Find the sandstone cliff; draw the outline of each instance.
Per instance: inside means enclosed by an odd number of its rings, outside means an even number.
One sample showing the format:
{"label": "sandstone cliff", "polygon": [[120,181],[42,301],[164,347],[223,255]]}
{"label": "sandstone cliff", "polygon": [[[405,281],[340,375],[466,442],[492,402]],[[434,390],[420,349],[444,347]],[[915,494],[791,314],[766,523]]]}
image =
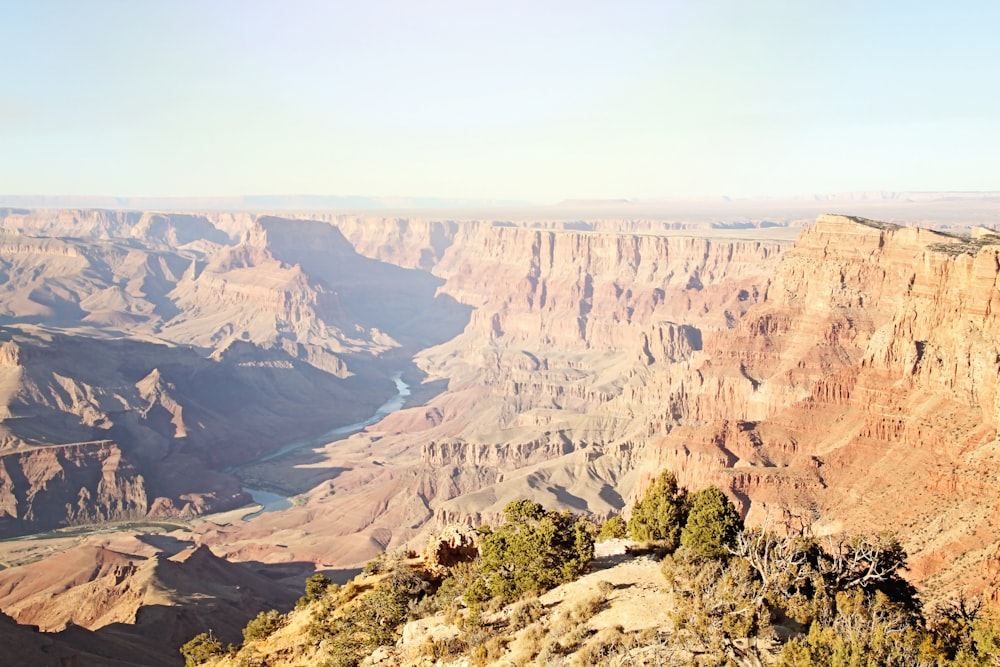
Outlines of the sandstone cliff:
{"label": "sandstone cliff", "polygon": [[762,302],[750,310],[734,329],[705,336],[704,354],[669,382],[670,402],[682,411],[682,420],[664,419],[652,433],[646,450],[648,474],[664,465],[679,472],[682,481],[694,487],[716,482],[743,501],[752,522],[785,521],[823,531],[888,529],[901,532],[911,553],[914,578],[922,581],[929,596],[970,583],[974,589],[985,584],[975,564],[996,548],[997,538],[990,523],[997,510],[997,481],[991,472],[997,449],[997,381],[1000,346],[995,311],[1000,262],[1000,239],[988,236],[973,242],[932,232],[839,216],[821,216],[783,257]]}
{"label": "sandstone cliff", "polygon": [[337,378],[278,351],[265,351],[246,342],[242,351],[228,350],[215,358],[206,358],[189,347],[53,333],[29,327],[0,326],[0,408],[5,418],[0,426],[0,534],[10,536],[73,524],[130,519],[147,515],[192,515],[249,503],[237,480],[217,471],[262,456],[287,443],[362,417],[381,399],[364,381]]}
{"label": "sandstone cliff", "polygon": [[[187,516],[247,502],[236,479],[214,472],[266,454],[293,441],[365,418],[392,393],[391,375],[412,366],[407,357],[420,347],[447,339],[464,324],[469,310],[434,292],[441,279],[359,256],[336,229],[324,223],[241,217],[226,222],[225,216],[87,211],[6,211],[1,212],[0,273],[6,279],[0,305],[3,344],[0,356],[0,453],[5,453],[1,486],[3,534],[46,529],[69,523],[124,519],[145,514]],[[221,228],[242,229],[242,239],[234,242]],[[103,442],[116,453],[110,457],[91,442]]]}
{"label": "sandstone cliff", "polygon": [[[206,547],[163,538],[167,552],[144,543],[122,544],[130,553],[117,550],[98,536],[84,538],[76,547],[46,561],[0,571],[0,607],[18,622],[55,633],[74,627],[111,632],[124,626],[134,638],[146,636],[148,645],[155,646],[158,654],[177,656],[176,647],[209,627],[218,638],[230,642],[240,642],[242,626],[262,607],[290,607],[301,592],[301,576],[293,587],[273,580],[244,565],[225,562]],[[176,656],[168,664],[178,664]]]}

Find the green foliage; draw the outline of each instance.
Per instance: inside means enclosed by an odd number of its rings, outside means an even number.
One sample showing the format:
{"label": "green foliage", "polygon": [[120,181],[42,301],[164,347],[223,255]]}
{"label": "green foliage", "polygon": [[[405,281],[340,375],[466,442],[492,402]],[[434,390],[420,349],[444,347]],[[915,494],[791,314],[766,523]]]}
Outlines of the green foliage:
{"label": "green foliage", "polygon": [[890,533],[881,533],[875,536],[861,535],[830,545],[820,566],[829,585],[836,590],[844,590],[855,587],[859,587],[870,593],[880,591],[893,600],[906,603],[911,612],[920,609],[915,590],[900,574],[906,567],[906,553],[896,537]]}
{"label": "green foliage", "polygon": [[761,527],[743,531],[738,537],[732,551],[742,563],[751,568],[759,593],[759,604],[764,605],[774,613],[780,613],[797,622],[806,626],[818,617],[826,618],[832,609],[833,601],[831,597],[834,588],[829,585],[824,575],[827,569],[825,562],[826,557],[815,541],[801,536],[782,537]]}
{"label": "green foliage", "polygon": [[753,658],[760,655],[773,633],[770,611],[764,600],[753,570],[745,561],[734,559],[728,562],[715,559],[700,560],[668,556],[664,560],[664,574],[675,595],[676,602],[671,618],[679,635],[691,651],[711,657],[711,664],[753,664]]}
{"label": "green foliage", "polygon": [[613,539],[622,539],[626,538],[628,534],[628,530],[626,522],[621,516],[616,515],[611,517],[601,525],[597,537],[597,541],[601,542]]}
{"label": "green foliage", "polygon": [[305,594],[302,599],[306,603],[316,601],[322,599],[326,594],[332,583],[330,579],[321,573],[316,573],[307,579],[305,585]]}
{"label": "green foliage", "polygon": [[245,642],[263,639],[268,637],[281,627],[283,626],[286,620],[283,614],[273,609],[266,612],[261,611],[255,618],[250,620],[244,628],[242,633]]}
{"label": "green foliage", "polygon": [[[957,605],[940,610],[930,622],[923,620],[914,591],[900,576],[906,565],[906,553],[893,535],[861,535],[824,545],[806,536],[780,536],[760,527],[737,534],[727,559],[703,558],[686,548],[663,560],[664,575],[677,600],[672,614],[677,640],[706,664],[761,665],[778,652],[776,667],[878,667],[887,666],[968,667],[1000,664],[1000,628],[993,619],[980,614],[981,605],[968,605],[962,598]],[[784,644],[775,629],[778,625],[793,635]]]}
{"label": "green foliage", "polygon": [[184,656],[186,667],[191,667],[203,664],[213,658],[222,655],[224,652],[222,645],[210,632],[206,633],[200,633],[180,647],[179,652]]}
{"label": "green foliage", "polygon": [[742,529],[742,520],[734,505],[724,493],[715,486],[711,486],[689,496],[689,508],[686,521],[680,535],[680,545],[697,557],[712,558],[724,557],[728,555]]}
{"label": "green foliage", "polygon": [[803,667],[811,665],[828,665],[832,667],[898,666],[905,667],[921,664],[940,664],[927,649],[926,635],[901,603],[892,602],[882,591],[870,596],[856,588],[850,591],[840,591],[836,597],[837,612],[832,625],[813,623],[806,637],[792,639],[784,647],[777,663],[777,667]]}
{"label": "green foliage", "polygon": [[811,627],[808,634],[795,638],[784,647],[780,664],[789,667],[812,665],[837,665],[843,667],[874,667],[878,665],[944,665],[941,650],[934,648],[933,637],[924,629],[912,590],[900,576],[907,556],[892,535],[860,536],[821,548],[817,541],[801,536],[782,537],[761,528],[740,532],[732,543],[730,559],[701,558],[686,548],[664,561],[664,573],[678,600],[674,612],[674,624],[690,649],[719,663],[760,664],[778,638],[773,627],[778,624],[790,629]]}
{"label": "green foliage", "polygon": [[969,621],[969,628],[972,639],[972,647],[967,651],[993,665],[1000,665],[1000,620],[995,616],[979,616]]}
{"label": "green foliage", "polygon": [[[939,608],[927,623],[919,613],[912,592],[900,583],[907,556],[893,535],[858,536],[836,542],[776,534],[762,528],[744,530],[731,539],[727,558],[705,557],[687,544],[663,560],[663,571],[674,600],[669,631],[624,634],[621,627],[594,632],[587,621],[601,609],[616,588],[608,582],[597,582],[595,595],[575,597],[548,609],[535,597],[522,597],[503,614],[490,614],[485,603],[502,604],[521,590],[543,590],[554,581],[530,570],[533,560],[544,559],[545,550],[559,546],[561,556],[548,555],[548,571],[568,572],[557,564],[592,556],[594,529],[585,521],[523,500],[507,506],[505,525],[485,535],[506,558],[480,569],[487,561],[457,564],[430,596],[431,582],[398,559],[389,558],[381,575],[349,583],[337,594],[328,593],[305,612],[315,614],[310,633],[313,647],[323,647],[314,662],[325,667],[359,667],[376,647],[397,643],[402,622],[440,610],[460,632],[445,639],[427,639],[419,650],[429,661],[469,664],[557,664],[561,665],[630,664],[640,655],[645,664],[740,665],[788,667],[871,667],[913,665],[919,667],[1000,667],[1000,625],[963,600],[951,607]],[[225,652],[209,635],[200,635],[182,649],[188,665],[199,665]],[[698,522],[698,506],[719,507],[720,499],[704,492],[692,495],[687,531],[724,522]],[[272,623],[282,617],[272,610],[247,624],[246,641],[273,633]],[[264,643],[249,646],[234,665],[264,665]],[[530,574],[519,579],[510,568],[523,567]],[[458,603],[464,592],[468,611]]]}
{"label": "green foliage", "polygon": [[381,573],[385,569],[387,562],[387,556],[385,552],[382,552],[373,559],[367,562],[362,569],[362,573],[369,576]]}
{"label": "green foliage", "polygon": [[526,500],[509,502],[504,511],[506,522],[494,531],[483,536],[480,546],[480,578],[472,583],[466,591],[465,599],[469,606],[478,606],[491,599],[498,603],[510,602],[529,592],[541,592],[579,577],[593,557],[594,529],[591,523],[568,512],[547,511],[539,504]]}
{"label": "green foliage", "polygon": [[511,610],[509,617],[509,624],[511,629],[516,631],[522,629],[535,622],[542,616],[543,608],[537,597],[530,597],[516,603]]}
{"label": "green foliage", "polygon": [[641,541],[654,541],[662,543],[669,552],[675,550],[679,544],[681,530],[685,524],[687,512],[686,491],[678,487],[676,479],[670,470],[664,470],[647,491],[644,497],[635,503],[628,524],[628,531],[633,539]]}
{"label": "green foliage", "polygon": [[422,618],[433,615],[441,611],[445,612],[445,621],[454,625],[461,607],[464,592],[476,581],[480,579],[477,563],[472,562],[459,562],[450,568],[449,573],[439,584],[436,591],[422,598],[410,606],[410,615],[414,618]]}
{"label": "green foliage", "polygon": [[400,626],[411,617],[410,610],[419,608],[421,599],[425,597],[430,587],[429,582],[397,560],[388,560],[385,576],[365,592],[352,581],[345,586],[340,596],[328,596],[321,601],[309,629],[310,636],[321,641],[327,654],[324,666],[329,667],[354,667],[377,647],[392,644],[397,641]]}

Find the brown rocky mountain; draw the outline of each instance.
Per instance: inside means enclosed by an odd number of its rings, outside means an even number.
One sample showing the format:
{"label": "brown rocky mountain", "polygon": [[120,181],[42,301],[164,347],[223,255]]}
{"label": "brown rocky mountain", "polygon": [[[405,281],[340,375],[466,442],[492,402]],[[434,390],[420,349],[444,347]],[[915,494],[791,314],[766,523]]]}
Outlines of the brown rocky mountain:
{"label": "brown rocky mountain", "polygon": [[19,624],[8,616],[0,612],[0,635],[4,641],[3,653],[5,664],[61,667],[65,665],[84,667],[128,667],[143,665],[150,667],[167,666],[180,664],[176,658],[159,644],[120,626],[95,632],[74,626],[60,632],[42,632],[35,626]]}
{"label": "brown rocky mountain", "polygon": [[[7,535],[93,520],[202,514],[246,502],[236,476],[296,498],[291,508],[247,520],[195,522],[191,539],[263,573],[273,564],[295,562],[345,568],[413,540],[438,523],[493,521],[507,501],[520,497],[601,516],[626,509],[660,467],[670,467],[689,488],[717,484],[739,502],[750,522],[809,526],[818,533],[896,529],[911,555],[911,576],[929,599],[995,587],[1000,558],[996,470],[1000,342],[996,311],[1000,240],[989,234],[967,237],[841,216],[822,216],[791,244],[783,228],[673,233],[642,220],[531,224],[315,215],[325,220],[286,220],[238,214],[196,215],[7,211],[0,250],[3,402],[0,503]],[[265,456],[284,445],[366,417],[389,396],[397,372],[414,392],[406,407],[352,436],[332,436],[275,458]],[[0,608],[28,604],[29,596],[10,588]],[[39,625],[38,610],[17,618]],[[25,564],[3,573],[17,580]]]}
{"label": "brown rocky mountain", "polygon": [[992,234],[966,239],[859,219],[823,215],[782,258],[763,300],[732,329],[705,338],[706,357],[690,373],[670,378],[670,402],[683,410],[676,428],[667,427],[647,445],[651,467],[669,466],[692,487],[714,482],[744,501],[750,522],[790,519],[810,521],[818,531],[893,530],[904,536],[915,578],[930,596],[971,584],[981,585],[1000,537],[995,531],[999,510],[996,479],[998,346],[996,308],[1000,239]]}
{"label": "brown rocky mountain", "polygon": [[[115,624],[132,625],[135,634],[151,636],[161,647],[176,647],[198,632],[210,629],[223,640],[238,641],[243,624],[261,608],[289,607],[299,597],[291,588],[254,572],[249,566],[229,562],[214,555],[208,547],[176,542],[167,550],[159,550],[140,543],[106,544],[104,540],[92,538],[74,548],[42,561],[0,571],[0,608],[17,621],[30,623],[47,632],[58,632],[74,626],[95,630]],[[129,546],[128,553],[117,550],[116,546]]]}
{"label": "brown rocky mountain", "polygon": [[[50,217],[10,215],[5,224],[20,231],[63,231],[72,223],[93,240],[3,234],[0,238],[0,270],[4,273],[0,362],[0,444],[0,534],[11,535],[75,523],[150,515],[188,515],[225,509],[248,502],[236,481],[218,471],[261,456],[287,443],[366,417],[393,392],[389,374],[405,368],[407,355],[460,330],[468,310],[435,293],[439,278],[358,256],[335,228],[324,224],[259,220],[235,244],[202,217],[101,212],[57,213]],[[298,259],[291,256],[295,242],[310,238],[317,251],[302,245]]]}
{"label": "brown rocky mountain", "polygon": [[[542,231],[488,224],[411,223],[390,229],[415,263],[438,256],[432,271],[444,279],[441,291],[475,308],[463,334],[418,355],[430,387],[447,382],[447,390],[416,408],[400,411],[362,433],[317,452],[304,450],[255,468],[255,475],[292,494],[305,494],[302,506],[216,531],[208,538],[235,557],[263,560],[285,556],[264,538],[292,546],[298,558],[342,567],[365,560],[384,547],[401,544],[423,531],[431,519],[477,521],[496,516],[508,499],[529,494],[547,503],[604,514],[621,509],[633,483],[635,438],[645,438],[642,416],[649,408],[629,403],[629,397],[661,369],[682,362],[701,346],[701,329],[727,328],[760,296],[783,245],[777,242],[690,239],[567,231]],[[381,247],[361,236],[367,229],[345,225],[345,235],[360,248]],[[450,246],[437,241],[451,234]]]}
{"label": "brown rocky mountain", "polygon": [[[262,608],[289,608],[298,596],[293,588],[252,571],[247,565],[230,563],[214,555],[209,548],[169,539],[143,541],[92,536],[48,559],[0,571],[0,605],[6,612],[0,616],[0,633],[14,648],[14,652],[4,651],[5,664],[140,665],[174,665],[181,662],[176,648],[199,632],[209,631],[221,641],[240,642],[242,626]],[[280,568],[270,576],[288,574]],[[17,655],[22,662],[9,662]]]}

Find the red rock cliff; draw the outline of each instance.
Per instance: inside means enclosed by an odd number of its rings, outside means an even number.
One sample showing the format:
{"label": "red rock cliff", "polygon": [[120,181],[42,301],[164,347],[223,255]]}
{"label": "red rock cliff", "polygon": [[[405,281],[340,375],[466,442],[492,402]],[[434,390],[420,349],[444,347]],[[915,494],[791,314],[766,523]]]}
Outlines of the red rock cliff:
{"label": "red rock cliff", "polygon": [[660,466],[673,467],[689,485],[719,484],[744,501],[751,521],[778,520],[813,523],[817,531],[893,529],[903,534],[912,556],[913,574],[931,591],[964,583],[981,587],[983,580],[955,564],[994,552],[998,540],[989,523],[997,510],[997,379],[1000,372],[1000,334],[997,315],[1000,239],[963,240],[933,232],[838,216],[821,216],[783,257],[762,302],[751,308],[735,329],[706,335],[703,356],[666,383],[682,420],[662,420],[648,449],[647,475]]}

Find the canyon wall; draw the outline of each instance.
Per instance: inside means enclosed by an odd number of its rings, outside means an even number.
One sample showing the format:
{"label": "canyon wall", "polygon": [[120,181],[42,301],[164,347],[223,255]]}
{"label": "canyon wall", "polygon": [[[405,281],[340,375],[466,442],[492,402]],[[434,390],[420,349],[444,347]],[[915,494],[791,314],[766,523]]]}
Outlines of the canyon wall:
{"label": "canyon wall", "polygon": [[[336,229],[324,223],[250,219],[240,237],[233,240],[203,216],[92,211],[6,212],[0,237],[0,455],[4,455],[0,486],[3,535],[51,529],[61,525],[144,516],[189,516],[245,504],[249,499],[226,469],[274,451],[284,445],[365,418],[393,393],[392,375],[412,366],[408,356],[430,343],[447,339],[466,322],[468,309],[434,293],[440,278],[359,256]],[[109,470],[109,455],[91,442],[102,442],[121,455],[123,482],[120,488],[92,471]]]}
{"label": "canyon wall", "polygon": [[[933,232],[838,216],[821,216],[782,258],[763,300],[746,314],[735,328],[706,335],[702,357],[664,384],[683,418],[657,423],[645,448],[647,478],[663,465],[679,472],[682,482],[695,487],[715,482],[741,501],[751,523],[766,522],[821,532],[893,530],[900,533],[911,555],[912,573],[930,597],[968,584],[976,588],[988,583],[977,565],[996,550],[997,538],[991,526],[998,511],[997,454],[997,384],[1000,354],[997,313],[1000,238],[961,239]],[[642,402],[659,398],[640,393],[632,399]]]}
{"label": "canyon wall", "polygon": [[[121,336],[156,341],[185,359],[136,364],[125,381],[90,378],[83,364],[37,372],[31,345],[4,346],[7,417],[3,422],[4,465],[13,469],[39,446],[107,442],[122,453],[103,489],[121,489],[115,502],[95,482],[73,486],[75,516],[123,516],[145,505],[148,514],[197,513],[224,506],[208,486],[235,502],[239,484],[220,470],[266,452],[281,435],[362,419],[387,396],[390,375],[401,371],[415,393],[410,406],[355,435],[254,468],[253,477],[299,498],[299,506],[240,525],[209,528],[199,537],[233,558],[266,562],[291,557],[331,565],[350,565],[417,538],[434,523],[494,521],[508,500],[528,496],[549,505],[606,516],[626,509],[659,470],[669,466],[691,489],[717,483],[740,505],[748,521],[819,533],[896,529],[913,555],[913,576],[931,591],[987,585],[999,545],[990,527],[997,516],[998,336],[996,314],[1000,246],[990,233],[968,238],[843,216],[822,216],[792,244],[756,229],[757,239],[636,234],[631,222],[549,225],[328,215],[305,221],[218,213],[206,215],[8,212],[0,252],[8,289],[0,314],[11,335],[38,336],[24,327],[73,328],[67,338]],[[206,467],[201,490],[169,488],[150,462],[166,453],[192,455],[174,471]],[[15,470],[1,483],[7,516],[28,517]],[[82,230],[76,239],[31,238],[75,226]],[[221,401],[208,387],[241,389]],[[89,460],[87,470],[105,469],[106,455]]]}

